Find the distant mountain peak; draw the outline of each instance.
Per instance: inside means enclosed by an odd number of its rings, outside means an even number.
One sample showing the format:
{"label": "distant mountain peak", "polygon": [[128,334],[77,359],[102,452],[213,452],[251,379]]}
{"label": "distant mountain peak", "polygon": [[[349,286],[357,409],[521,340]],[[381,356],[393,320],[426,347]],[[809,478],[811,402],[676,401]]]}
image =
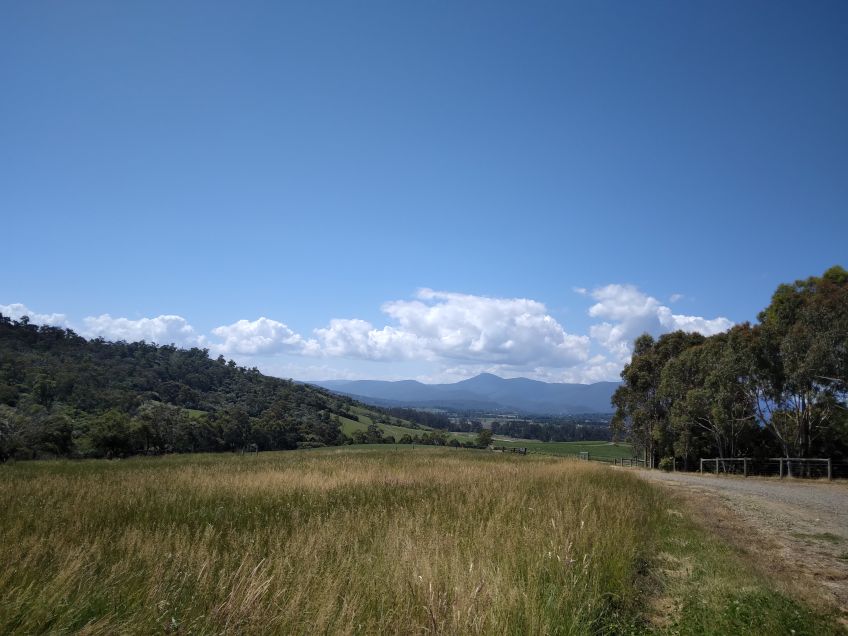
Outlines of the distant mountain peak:
{"label": "distant mountain peak", "polygon": [[319,386],[347,394],[362,400],[399,406],[426,408],[448,408],[462,410],[512,411],[527,414],[550,415],[563,415],[581,413],[612,413],[611,397],[618,383],[608,382],[589,384],[548,383],[523,377],[506,379],[491,373],[484,372],[470,378],[453,383],[437,384],[424,384],[414,380],[390,381],[365,380],[342,382],[313,382]]}

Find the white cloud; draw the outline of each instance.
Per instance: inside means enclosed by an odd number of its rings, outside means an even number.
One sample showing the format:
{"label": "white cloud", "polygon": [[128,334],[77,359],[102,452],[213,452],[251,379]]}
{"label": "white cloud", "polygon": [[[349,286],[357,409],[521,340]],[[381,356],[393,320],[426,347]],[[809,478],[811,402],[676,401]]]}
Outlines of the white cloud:
{"label": "white cloud", "polygon": [[701,333],[707,336],[727,330],[734,324],[725,317],[707,319],[702,317],[673,314],[670,308],[661,304],[658,300],[640,291],[633,285],[612,284],[592,290],[592,297],[598,302],[589,309],[589,316],[606,320],[590,327],[590,336],[609,351],[620,363],[629,360],[632,350],[632,343],[635,338],[646,332],[656,336],[662,333],[678,330]]}
{"label": "white cloud", "polygon": [[597,355],[576,369],[567,371],[561,376],[563,382],[590,383],[605,381],[619,381],[622,366],[618,361],[610,360],[601,355]]}
{"label": "white cloud", "polygon": [[283,323],[260,316],[257,320],[251,321],[242,319],[230,325],[220,326],[212,330],[213,335],[223,338],[223,342],[211,345],[213,349],[224,354],[259,355],[283,352],[308,353],[315,344],[305,340]]}
{"label": "white cloud", "polygon": [[669,298],[669,302],[673,304],[678,302],[684,298],[684,294],[674,293]]}
{"label": "white cloud", "polygon": [[[541,302],[524,298],[502,298],[420,289],[412,299],[388,301],[381,306],[387,324],[379,325],[360,319],[334,319],[305,338],[282,322],[265,317],[219,326],[211,331],[212,341],[200,334],[181,316],[169,315],[134,320],[106,315],[85,317],[81,335],[117,340],[152,342],[185,346],[209,346],[211,350],[289,377],[331,378],[336,377],[415,377],[435,381],[453,381],[487,371],[505,377],[523,376],[554,382],[592,382],[617,379],[622,366],[631,358],[633,340],[644,332],[656,335],[679,329],[711,335],[729,329],[733,323],[725,317],[708,318],[674,313],[670,308],[632,285],[610,284],[590,291],[575,286],[574,292],[595,299],[587,314],[594,320],[584,335],[568,333]],[[69,326],[64,314],[37,314],[21,304],[0,305],[2,314],[15,318],[28,314],[34,323]],[[297,360],[305,356],[328,361],[329,366],[302,366]],[[668,304],[681,300],[682,294],[673,294]]]}
{"label": "white cloud", "polygon": [[523,374],[531,378],[548,382],[589,384],[604,381],[619,381],[622,368],[621,363],[601,355],[595,355],[588,360],[576,366],[568,368],[544,367],[534,368],[530,374]]}
{"label": "white cloud", "polygon": [[376,330],[370,322],[358,319],[332,319],[328,327],[314,330],[322,354],[331,357],[348,357],[378,360],[402,360],[416,357],[431,358],[430,352],[426,350],[425,343],[418,338],[416,334],[388,326]]}
{"label": "white cloud", "polygon": [[315,330],[316,337],[324,355],[388,360],[417,358],[428,360],[450,360],[516,366],[551,365],[570,366],[588,358],[589,341],[588,337],[568,334],[558,322],[548,314],[544,304],[532,300],[516,298],[495,298],[422,289],[417,294],[417,300],[398,300],[385,303],[381,309],[398,324],[377,329],[363,320],[333,320],[328,328]]}
{"label": "white cloud", "polygon": [[701,317],[676,314],[672,314],[670,309],[666,307],[661,307],[658,311],[658,315],[661,323],[667,331],[682,330],[688,332],[697,332],[707,336],[712,335],[726,331],[732,327],[734,323],[728,319],[723,317],[719,317],[712,319],[708,319]]}
{"label": "white cloud", "polygon": [[56,313],[48,314],[43,314],[33,311],[21,303],[13,303],[9,305],[0,305],[0,314],[19,321],[21,317],[27,316],[31,323],[41,325],[48,325],[67,328],[68,324],[65,314]]}
{"label": "white cloud", "polygon": [[82,334],[88,337],[100,337],[112,341],[124,341],[131,342],[144,340],[148,342],[162,344],[173,344],[187,346],[195,346],[203,344],[205,338],[197,334],[194,329],[183,317],[176,315],[162,315],[152,318],[143,318],[134,320],[121,317],[114,318],[108,314],[84,318]]}
{"label": "white cloud", "polygon": [[598,302],[589,309],[589,315],[593,317],[600,317],[615,320],[626,320],[638,317],[648,317],[654,315],[659,304],[657,300],[641,292],[633,285],[610,284],[592,291],[591,295]]}

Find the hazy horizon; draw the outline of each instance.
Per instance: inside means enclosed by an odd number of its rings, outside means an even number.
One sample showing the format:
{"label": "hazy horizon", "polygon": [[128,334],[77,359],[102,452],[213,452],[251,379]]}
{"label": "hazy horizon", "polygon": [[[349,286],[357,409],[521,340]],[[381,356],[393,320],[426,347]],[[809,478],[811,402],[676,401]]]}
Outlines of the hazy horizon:
{"label": "hazy horizon", "polygon": [[[392,380],[387,382],[418,382],[429,385],[436,384],[454,384],[468,380],[472,380],[481,376],[493,376],[503,380],[520,379],[535,381],[540,381],[524,376],[518,376],[506,377],[490,373],[484,372],[464,379],[446,383],[422,382],[414,379]],[[346,384],[354,382],[380,382],[386,380],[376,380],[372,378],[362,378],[353,380],[343,379],[338,379],[332,380],[316,378],[309,380],[298,380],[307,383],[315,384],[324,383],[335,383]],[[601,381],[589,383],[567,383],[570,384],[581,384],[585,385],[596,384],[602,382],[620,383],[621,379],[614,381]]]}

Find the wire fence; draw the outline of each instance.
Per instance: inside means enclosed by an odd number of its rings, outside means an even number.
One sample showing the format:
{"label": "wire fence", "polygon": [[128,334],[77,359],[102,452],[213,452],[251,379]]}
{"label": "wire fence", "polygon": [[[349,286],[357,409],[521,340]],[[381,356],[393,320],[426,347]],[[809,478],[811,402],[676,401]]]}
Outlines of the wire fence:
{"label": "wire fence", "polygon": [[[693,466],[690,461],[689,470],[684,471],[683,460],[677,457],[671,464],[671,470],[683,472],[700,472],[704,474],[736,475],[741,477],[754,476],[812,479],[848,479],[848,460],[824,458],[736,458],[703,458]],[[636,458],[616,458],[600,455],[594,455],[586,450],[573,455],[563,455],[538,449],[498,447],[494,450],[523,454],[532,454],[556,456],[582,461],[600,462],[605,464],[627,468],[656,468],[644,459]]]}
{"label": "wire fence", "polygon": [[746,476],[774,476],[784,478],[826,479],[841,479],[848,478],[848,461],[836,460],[829,458],[702,458],[700,462],[700,473],[726,474]]}

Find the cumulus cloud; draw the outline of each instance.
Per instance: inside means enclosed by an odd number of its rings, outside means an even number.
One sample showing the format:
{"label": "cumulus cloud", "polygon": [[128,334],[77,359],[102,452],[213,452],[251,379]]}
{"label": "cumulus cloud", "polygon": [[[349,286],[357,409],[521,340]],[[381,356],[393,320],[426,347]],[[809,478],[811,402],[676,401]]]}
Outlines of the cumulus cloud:
{"label": "cumulus cloud", "polygon": [[122,317],[113,317],[108,314],[83,318],[83,335],[90,337],[100,337],[112,341],[124,341],[131,342],[143,340],[149,342],[161,344],[174,344],[186,346],[202,345],[205,339],[196,333],[195,329],[182,317],[177,315],[162,315],[152,318],[143,318],[134,320]]}
{"label": "cumulus cloud", "polygon": [[212,330],[213,335],[223,339],[223,342],[213,344],[211,348],[224,354],[259,355],[284,352],[301,353],[308,353],[315,343],[304,340],[301,336],[290,329],[286,324],[265,317],[261,317],[253,321],[243,319],[229,325],[220,326]]}
{"label": "cumulus cloud", "polygon": [[643,333],[657,334],[678,330],[701,333],[707,336],[728,330],[734,323],[723,317],[708,319],[702,317],[673,314],[670,308],[661,304],[658,300],[640,291],[633,285],[612,284],[592,290],[591,296],[597,301],[589,310],[589,316],[606,320],[590,327],[590,335],[611,353],[620,362],[627,361],[632,353],[632,341]]}
{"label": "cumulus cloud", "polygon": [[[587,314],[594,319],[586,334],[569,333],[550,313],[543,303],[525,298],[503,298],[421,289],[411,298],[383,303],[384,324],[375,325],[359,318],[334,319],[305,338],[283,322],[264,317],[253,320],[244,319],[212,329],[209,341],[178,314],[133,320],[106,314],[84,318],[81,335],[111,340],[140,341],[187,346],[208,346],[215,353],[242,357],[259,366],[277,365],[272,372],[293,375],[308,373],[313,377],[357,377],[350,366],[367,368],[368,376],[414,375],[434,381],[452,381],[487,371],[505,377],[523,376],[555,382],[592,382],[617,379],[623,364],[631,359],[633,339],[646,332],[655,335],[680,329],[710,335],[729,329],[733,324],[725,317],[708,318],[674,313],[669,307],[632,285],[612,284],[590,290],[574,286],[573,292],[594,300]],[[38,314],[19,304],[0,305],[0,313],[17,319],[28,314],[33,323],[69,326],[65,314]],[[303,366],[286,359],[286,355],[327,360],[347,359],[339,367]],[[674,293],[668,305],[683,298]],[[380,365],[381,360],[395,364]]]}
{"label": "cumulus cloud", "polygon": [[402,360],[416,357],[431,358],[431,352],[427,351],[426,345],[416,334],[389,326],[378,329],[368,322],[360,319],[332,319],[328,327],[314,330],[317,340],[316,345],[322,354],[331,357],[348,357],[378,360]]}
{"label": "cumulus cloud", "polygon": [[559,381],[579,383],[592,383],[604,381],[618,381],[622,367],[621,363],[614,360],[609,360],[606,356],[600,355],[596,355],[579,367],[572,370],[567,370],[562,374]]}
{"label": "cumulus cloud", "polygon": [[357,320],[333,320],[328,328],[315,330],[317,340],[326,355],[375,359],[404,359],[451,360],[517,366],[548,365],[574,365],[588,357],[589,337],[569,334],[547,311],[543,304],[532,300],[517,298],[497,298],[421,289],[414,300],[398,300],[385,303],[381,310],[397,324],[376,329],[368,322]]}
{"label": "cumulus cloud", "polygon": [[67,315],[58,313],[44,314],[33,311],[21,303],[13,303],[9,305],[0,305],[0,314],[19,321],[21,317],[27,316],[32,324],[47,325],[68,328]]}
{"label": "cumulus cloud", "polygon": [[665,307],[661,307],[658,311],[659,321],[667,331],[681,330],[688,332],[697,332],[707,336],[712,335],[726,331],[732,327],[734,323],[728,319],[723,317],[719,317],[712,319],[707,319],[702,317],[677,314],[673,314],[669,308]]}

